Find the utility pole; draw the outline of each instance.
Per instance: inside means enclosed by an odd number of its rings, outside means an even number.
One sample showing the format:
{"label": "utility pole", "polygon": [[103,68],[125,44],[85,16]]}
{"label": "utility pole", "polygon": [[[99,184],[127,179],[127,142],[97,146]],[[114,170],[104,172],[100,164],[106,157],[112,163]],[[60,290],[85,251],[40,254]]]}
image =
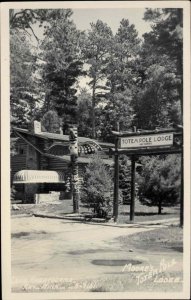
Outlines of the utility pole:
{"label": "utility pole", "polygon": [[70,128],[69,135],[70,146],[69,147],[70,151],[71,163],[71,183],[73,198],[73,212],[75,213],[79,213],[79,203],[80,197],[79,190],[79,186],[78,167],[78,136],[77,127],[72,127],[74,128]]}

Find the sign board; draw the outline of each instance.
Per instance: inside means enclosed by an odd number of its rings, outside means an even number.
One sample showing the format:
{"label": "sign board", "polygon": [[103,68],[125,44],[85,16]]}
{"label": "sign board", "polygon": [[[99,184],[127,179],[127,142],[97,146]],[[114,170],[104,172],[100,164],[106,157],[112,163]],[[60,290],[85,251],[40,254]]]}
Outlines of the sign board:
{"label": "sign board", "polygon": [[122,137],[119,138],[119,146],[121,149],[134,148],[152,147],[165,146],[172,146],[173,144],[173,133],[163,133],[161,134],[155,134],[134,136]]}

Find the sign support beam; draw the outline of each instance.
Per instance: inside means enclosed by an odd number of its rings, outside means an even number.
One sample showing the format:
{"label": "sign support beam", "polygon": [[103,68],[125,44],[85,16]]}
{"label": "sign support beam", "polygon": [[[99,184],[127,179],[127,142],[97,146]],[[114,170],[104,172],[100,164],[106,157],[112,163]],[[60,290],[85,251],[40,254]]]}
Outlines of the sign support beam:
{"label": "sign support beam", "polygon": [[184,221],[184,163],[183,152],[182,150],[181,157],[181,186],[180,201],[180,227],[183,227]]}
{"label": "sign support beam", "polygon": [[115,175],[114,190],[114,202],[113,207],[114,215],[113,213],[114,221],[115,222],[117,222],[118,216],[118,210],[119,194],[119,155],[117,154],[115,154],[115,172],[114,177]]}
{"label": "sign support beam", "polygon": [[[118,149],[118,137],[115,137],[115,161],[114,178],[114,195],[113,208],[113,212],[114,222],[117,222],[118,218],[118,211],[119,193],[119,155],[117,151]],[[117,123],[117,129],[119,132],[119,123]]]}
{"label": "sign support beam", "polygon": [[130,221],[134,221],[135,209],[135,169],[136,171],[135,164],[135,157],[134,154],[131,158],[131,196],[130,213]]}

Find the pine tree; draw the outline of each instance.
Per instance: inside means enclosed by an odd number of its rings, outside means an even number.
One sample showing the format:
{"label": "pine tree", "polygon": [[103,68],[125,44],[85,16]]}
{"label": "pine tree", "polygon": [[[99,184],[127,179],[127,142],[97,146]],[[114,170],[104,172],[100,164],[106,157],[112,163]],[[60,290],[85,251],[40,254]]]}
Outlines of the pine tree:
{"label": "pine tree", "polygon": [[160,214],[162,210],[162,206],[168,206],[175,205],[179,202],[180,198],[180,177],[181,167],[180,169],[181,161],[178,155],[172,154],[174,155],[169,155],[165,157],[152,157],[142,158],[141,162],[143,166],[141,174],[138,178],[139,188],[139,193],[140,201],[144,204],[151,206],[158,206],[158,213]]}
{"label": "pine tree", "polygon": [[50,10],[50,19],[49,23],[46,27],[44,34],[45,38],[41,44],[42,56],[45,62],[46,62],[43,67],[43,78],[46,88],[46,98],[45,102],[46,110],[55,109],[60,117],[62,118],[64,132],[66,132],[70,123],[76,123],[77,111],[77,100],[75,84],[77,81],[78,76],[83,74],[82,69],[82,63],[80,59],[80,50],[79,46],[81,35],[80,31],[77,30],[75,25],[71,19],[72,11],[69,9],[64,9],[60,10]]}
{"label": "pine tree", "polygon": [[45,131],[52,133],[60,133],[60,130],[61,124],[60,120],[56,111],[51,110],[44,114],[44,117],[43,115],[41,123],[42,127],[42,130]]}
{"label": "pine tree", "polygon": [[91,88],[92,96],[91,95],[92,109],[92,113],[91,117],[92,121],[92,138],[96,138],[96,107],[100,101],[104,98],[108,90],[105,84],[106,78],[105,70],[108,62],[109,50],[112,38],[112,32],[110,28],[107,24],[102,22],[102,21],[98,19],[96,23],[91,23],[91,28],[88,33],[85,37],[82,46],[82,50],[84,61],[88,64],[89,69],[87,73],[90,78],[89,84]]}

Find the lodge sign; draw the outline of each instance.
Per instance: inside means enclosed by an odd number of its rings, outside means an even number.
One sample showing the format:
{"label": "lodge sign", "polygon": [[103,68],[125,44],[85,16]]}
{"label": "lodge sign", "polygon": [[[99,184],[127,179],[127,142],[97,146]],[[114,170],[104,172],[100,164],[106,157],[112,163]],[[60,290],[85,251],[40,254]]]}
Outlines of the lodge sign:
{"label": "lodge sign", "polygon": [[173,144],[173,133],[161,133],[163,134],[158,134],[142,135],[136,136],[120,137],[119,140],[119,148],[123,149],[130,148],[138,148],[149,147],[168,146],[172,146]]}

